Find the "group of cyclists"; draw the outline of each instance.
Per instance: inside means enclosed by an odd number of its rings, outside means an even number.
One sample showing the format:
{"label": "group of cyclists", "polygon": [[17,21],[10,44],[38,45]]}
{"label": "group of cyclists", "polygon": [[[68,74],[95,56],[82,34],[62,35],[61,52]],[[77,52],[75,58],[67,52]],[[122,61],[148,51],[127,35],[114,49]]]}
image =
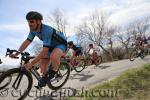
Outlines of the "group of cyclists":
{"label": "group of cyclists", "polygon": [[145,49],[147,49],[147,51],[150,47],[150,37],[149,35],[146,39],[146,36],[138,35],[137,36],[135,42],[136,49],[137,48],[141,50],[140,54],[143,54]]}
{"label": "group of cyclists", "polygon": [[[42,77],[39,81],[37,86],[34,87],[39,88],[40,88],[46,85],[45,77],[49,64],[53,65],[49,72],[49,77],[50,79],[54,78],[54,77],[58,70],[60,66],[60,58],[66,54],[66,56],[74,57],[75,56],[79,57],[79,59],[82,54],[82,48],[75,45],[74,44],[72,41],[68,42],[67,41],[63,32],[58,31],[54,28],[48,25],[42,23],[43,18],[42,14],[36,11],[31,11],[27,13],[26,18],[30,30],[26,40],[23,41],[18,50],[19,51],[15,53],[8,56],[12,58],[15,58],[20,54],[30,45],[34,38],[34,37],[38,37],[42,42],[43,40],[43,48],[41,52],[30,62],[24,65],[24,67],[28,70],[32,69],[35,64],[40,62],[41,76]],[[89,51],[91,55],[93,47],[90,43],[90,49]]]}
{"label": "group of cyclists", "polygon": [[89,44],[88,49],[88,50],[84,53],[83,52],[83,48],[80,46],[74,44],[73,41],[69,41],[68,44],[68,48],[66,52],[65,57],[70,58],[70,59],[76,57],[78,59],[82,59],[83,57],[84,55],[85,57],[85,53],[87,54],[88,56],[92,56],[95,50],[93,44]]}
{"label": "group of cyclists", "polygon": [[137,35],[136,39],[135,44],[140,47],[149,47],[150,45],[150,37],[149,35],[146,39],[146,36]]}
{"label": "group of cyclists", "polygon": [[134,61],[136,59],[134,58],[140,57],[142,59],[147,55],[150,53],[150,36],[147,37],[147,39],[145,35],[143,36],[140,34],[136,35],[136,38],[134,39],[134,43],[132,43],[133,48],[132,49],[130,52],[130,56],[129,59],[130,61]]}

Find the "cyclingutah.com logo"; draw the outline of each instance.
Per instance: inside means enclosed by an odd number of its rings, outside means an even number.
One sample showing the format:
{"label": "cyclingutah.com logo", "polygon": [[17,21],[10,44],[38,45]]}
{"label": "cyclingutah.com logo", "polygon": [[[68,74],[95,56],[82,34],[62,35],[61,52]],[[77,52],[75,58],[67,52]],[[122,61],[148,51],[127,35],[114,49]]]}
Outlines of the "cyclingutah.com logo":
{"label": "cyclingutah.com logo", "polygon": [[[62,88],[56,91],[41,89],[42,90],[35,89],[37,90],[31,90],[28,95],[28,97],[38,98],[41,97],[45,96],[48,97],[54,98],[69,97],[118,97],[119,95],[119,90],[111,89],[107,89],[91,90],[86,90],[84,87],[80,89],[76,89],[68,87],[66,88]],[[20,89],[16,90],[12,89],[12,90],[8,88],[4,88],[6,89],[0,90],[0,97],[2,98],[6,98],[4,97],[10,96],[15,98],[16,97],[21,97],[24,93],[25,91]]]}
{"label": "cyclingutah.com logo", "polygon": [[7,97],[8,93],[8,88],[6,88],[0,91],[0,97]]}

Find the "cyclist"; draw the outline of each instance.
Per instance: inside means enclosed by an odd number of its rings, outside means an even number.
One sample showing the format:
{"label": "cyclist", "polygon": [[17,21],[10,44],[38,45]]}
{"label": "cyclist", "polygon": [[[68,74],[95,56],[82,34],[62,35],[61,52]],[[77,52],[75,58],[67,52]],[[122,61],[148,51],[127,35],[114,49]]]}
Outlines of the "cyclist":
{"label": "cyclist", "polygon": [[82,47],[80,46],[74,45],[73,41],[69,41],[68,44],[68,48],[72,48],[74,51],[74,56],[81,56],[83,54],[82,51]]}
{"label": "cyclist", "polygon": [[147,40],[148,44],[148,48],[150,48],[150,37],[149,35]]}
{"label": "cyclist", "polygon": [[91,56],[93,55],[94,51],[94,49],[93,44],[89,44],[89,48],[87,53]]}
{"label": "cyclist", "polygon": [[69,41],[68,43],[67,47],[68,45],[67,51],[65,55],[65,57],[70,58],[72,58],[74,54],[74,51],[73,48],[69,45]]}
{"label": "cyclist", "polygon": [[60,64],[60,59],[62,55],[63,55],[67,48],[67,43],[66,39],[64,35],[64,33],[56,31],[53,27],[46,25],[42,23],[43,17],[39,12],[33,11],[31,11],[27,13],[26,18],[27,21],[30,29],[30,31],[26,40],[21,44],[20,48],[19,48],[17,53],[10,55],[11,58],[13,58],[19,55],[20,54],[19,52],[22,52],[26,49],[33,40],[36,35],[42,42],[43,40],[43,46],[42,50],[31,62],[24,65],[26,69],[30,70],[34,65],[40,61],[40,66],[42,74],[43,73],[41,77],[42,77],[40,81],[39,81],[37,86],[34,87],[39,88],[40,88],[46,85],[46,81],[45,76],[49,64],[51,61],[52,67],[49,74],[49,78],[52,79],[55,75],[56,74]]}
{"label": "cyclist", "polygon": [[149,45],[149,36],[147,39],[146,36],[144,36],[143,39],[143,43],[142,48],[143,46],[143,53],[145,49],[145,51],[148,51],[145,53],[148,53]]}
{"label": "cyclist", "polygon": [[141,48],[143,43],[142,44],[142,39],[141,35],[137,35],[136,39],[135,44],[137,47]]}
{"label": "cyclist", "polygon": [[147,43],[148,38],[147,40],[145,35],[142,39],[143,43],[143,46],[146,47],[147,47],[148,41]]}
{"label": "cyclist", "polygon": [[82,47],[80,46],[75,45],[73,42],[74,41],[69,41],[68,44],[68,48],[72,48],[74,52],[73,55],[70,60],[73,66],[74,64],[75,66],[74,58],[79,61],[83,58],[82,56],[83,52],[82,51]]}
{"label": "cyclist", "polygon": [[144,49],[146,45],[144,45],[148,43],[147,42],[145,35],[143,38],[141,35],[137,35],[137,37],[135,43],[137,48],[141,50],[139,53],[139,57],[140,55],[144,57],[143,52],[144,54]]}

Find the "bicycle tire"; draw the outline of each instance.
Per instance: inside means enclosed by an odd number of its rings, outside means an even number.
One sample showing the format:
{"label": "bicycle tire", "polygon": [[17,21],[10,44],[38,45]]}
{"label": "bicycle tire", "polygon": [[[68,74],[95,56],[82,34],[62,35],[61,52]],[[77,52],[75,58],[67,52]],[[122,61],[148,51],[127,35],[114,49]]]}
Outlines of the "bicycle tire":
{"label": "bicycle tire", "polygon": [[50,82],[47,84],[49,88],[53,90],[57,90],[61,88],[63,85],[64,87],[64,85],[67,81],[69,79],[70,73],[70,67],[68,63],[66,62],[61,62],[60,65],[59,69],[60,71],[60,67],[63,65],[65,65],[68,71],[67,70],[67,75],[64,81],[61,85],[57,86],[55,86]]}
{"label": "bicycle tire", "polygon": [[78,66],[74,67],[74,70],[77,72],[81,72],[84,68],[85,70],[85,62],[86,61],[82,60],[79,62],[83,61],[83,65],[81,67],[83,68],[79,69],[78,70],[79,67]]}
{"label": "bicycle tire", "polygon": [[[99,58],[95,61],[94,62],[96,66],[97,66],[102,63],[102,57],[100,56],[97,57]],[[98,63],[97,61],[98,59]]]}
{"label": "bicycle tire", "polygon": [[147,49],[145,49],[144,52],[144,57],[148,55],[149,54],[149,50]]}
{"label": "bicycle tire", "polygon": [[[10,69],[4,73],[0,76],[0,85],[4,80],[4,79],[8,77],[13,77],[10,75],[16,74],[23,73],[24,76],[25,74],[28,80],[28,85],[26,90],[21,96],[21,98],[20,96],[18,100],[22,100],[27,96],[30,91],[31,90],[33,81],[31,73],[26,70],[21,70],[21,68],[12,68],[14,69]],[[6,85],[1,87],[0,86],[0,90],[4,89],[6,86],[10,84],[8,84]]]}
{"label": "bicycle tire", "polygon": [[133,50],[130,55],[130,61],[134,61],[136,59],[137,55],[137,51],[135,50]]}

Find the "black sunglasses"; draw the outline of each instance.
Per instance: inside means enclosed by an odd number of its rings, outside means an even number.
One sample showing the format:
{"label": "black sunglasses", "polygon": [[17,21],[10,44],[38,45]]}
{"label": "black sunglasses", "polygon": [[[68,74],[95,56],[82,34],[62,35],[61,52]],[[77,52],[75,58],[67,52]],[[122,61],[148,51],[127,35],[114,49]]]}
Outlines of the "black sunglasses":
{"label": "black sunglasses", "polygon": [[28,20],[29,23],[35,23],[35,21],[33,20]]}

